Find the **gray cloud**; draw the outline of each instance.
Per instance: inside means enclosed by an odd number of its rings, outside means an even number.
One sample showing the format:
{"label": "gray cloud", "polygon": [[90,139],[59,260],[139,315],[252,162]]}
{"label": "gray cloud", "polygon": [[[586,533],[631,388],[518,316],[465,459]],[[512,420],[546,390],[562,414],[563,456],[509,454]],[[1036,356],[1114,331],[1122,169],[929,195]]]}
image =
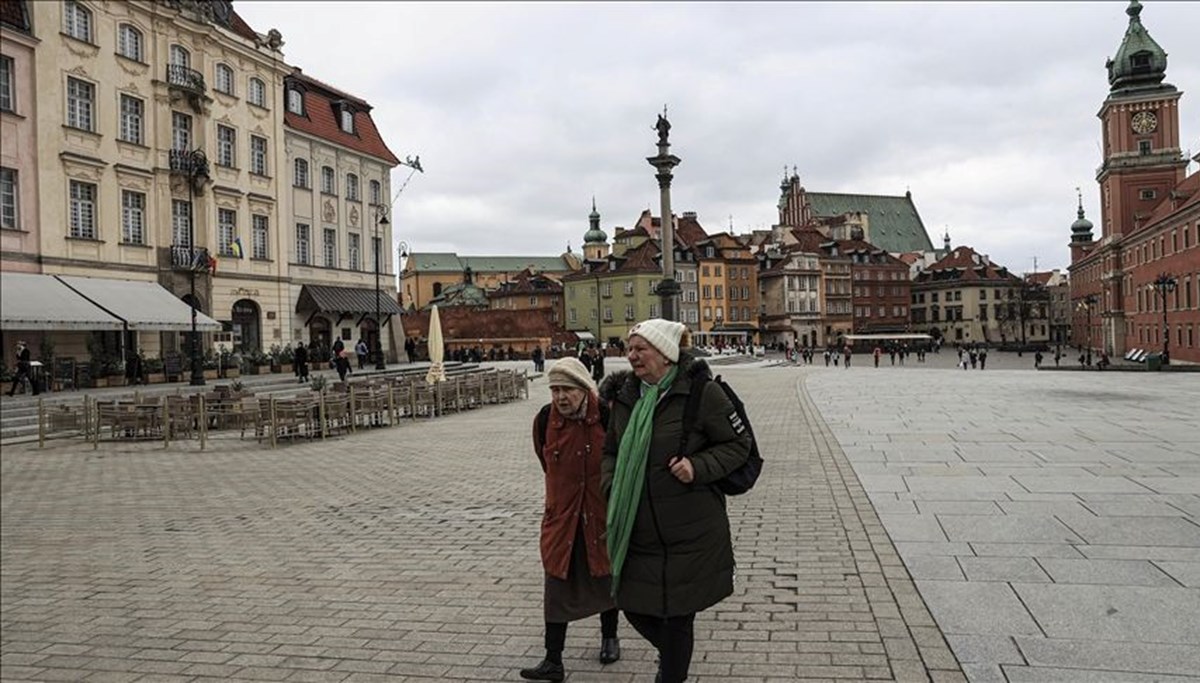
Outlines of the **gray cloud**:
{"label": "gray cloud", "polygon": [[[415,177],[395,207],[396,231],[414,250],[506,254],[551,254],[581,243],[594,193],[606,228],[630,224],[645,207],[658,212],[657,185],[645,157],[655,153],[652,123],[665,102],[671,110],[673,152],[683,158],[672,190],[675,211],[696,210],[709,232],[727,229],[730,215],[738,232],[773,224],[783,166],[796,165],[808,189],[901,195],[908,187],[936,244],[947,225],[956,244],[969,244],[1015,269],[1065,266],[1077,184],[1082,187],[1090,218],[1099,224],[1094,168],[1100,163],[1098,109],[1108,91],[1104,60],[1116,51],[1127,25],[1124,3],[305,3],[301,5],[239,1],[236,7],[256,30],[281,29],[289,62],[370,102],[384,137],[398,155],[420,154],[427,174]],[[1169,55],[1168,80],[1183,90],[1183,147],[1200,151],[1200,46],[1194,36],[1200,4],[1146,2],[1142,21]],[[397,188],[409,169],[399,168],[393,180]]]}

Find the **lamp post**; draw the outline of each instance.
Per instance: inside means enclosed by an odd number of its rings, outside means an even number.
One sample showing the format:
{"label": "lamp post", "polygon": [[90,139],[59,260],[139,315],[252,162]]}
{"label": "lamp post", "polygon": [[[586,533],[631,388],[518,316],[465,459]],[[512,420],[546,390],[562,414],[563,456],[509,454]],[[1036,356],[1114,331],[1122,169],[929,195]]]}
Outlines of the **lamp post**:
{"label": "lamp post", "polygon": [[1167,323],[1167,294],[1175,291],[1177,280],[1172,274],[1163,272],[1148,287],[1157,292],[1160,300],[1162,312],[1162,334],[1163,348],[1161,361],[1163,365],[1169,364],[1169,331]]}
{"label": "lamp post", "polygon": [[1090,366],[1092,362],[1092,340],[1090,319],[1092,310],[1098,300],[1095,295],[1086,295],[1077,305],[1077,310],[1081,310],[1085,312],[1086,316],[1086,340],[1087,344],[1086,353],[1086,366]]}
{"label": "lamp post", "polygon": [[661,223],[660,237],[663,278],[656,291],[661,300],[661,318],[673,321],[677,319],[676,298],[682,290],[675,278],[674,267],[674,245],[670,190],[673,177],[672,169],[681,162],[680,158],[669,153],[669,136],[670,124],[666,117],[666,107],[663,114],[659,115],[654,129],[658,132],[657,155],[647,158],[648,163],[655,168],[660,191]]}
{"label": "lamp post", "polygon": [[381,294],[380,285],[380,275],[382,255],[382,243],[379,234],[381,226],[386,228],[390,224],[385,207],[379,206],[376,210],[375,232],[373,248],[374,254],[375,288],[375,322],[376,326],[375,349],[375,369],[380,370],[386,369],[382,347],[382,331],[380,298]]}
{"label": "lamp post", "polygon": [[397,284],[398,303],[403,309],[403,292],[401,287],[403,279],[403,272],[405,261],[409,255],[410,250],[408,244],[402,240],[398,244],[398,260],[397,265],[398,269]]}
{"label": "lamp post", "polygon": [[[382,255],[382,242],[379,233],[380,226],[389,226],[390,222],[387,217],[387,206],[379,205],[376,208],[375,242],[374,246],[375,258],[375,321],[376,325],[375,358],[375,369],[380,370],[386,369],[382,345],[382,330],[380,304],[380,274]],[[398,161],[398,165],[409,167],[410,171],[408,176],[397,192],[391,203],[394,204],[405,189],[415,173],[419,172],[424,173],[419,156],[413,157],[406,157],[404,161]]]}

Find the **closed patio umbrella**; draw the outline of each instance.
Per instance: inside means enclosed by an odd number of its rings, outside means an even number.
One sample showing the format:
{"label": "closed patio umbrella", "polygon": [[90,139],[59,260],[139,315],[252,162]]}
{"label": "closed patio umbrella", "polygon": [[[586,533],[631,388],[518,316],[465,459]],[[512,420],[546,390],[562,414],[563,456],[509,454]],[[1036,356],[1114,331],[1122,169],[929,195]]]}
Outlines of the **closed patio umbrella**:
{"label": "closed patio umbrella", "polygon": [[431,363],[426,376],[426,382],[432,384],[446,381],[446,376],[444,368],[444,349],[443,336],[438,308],[435,304],[431,310],[428,335],[428,347],[430,362]]}

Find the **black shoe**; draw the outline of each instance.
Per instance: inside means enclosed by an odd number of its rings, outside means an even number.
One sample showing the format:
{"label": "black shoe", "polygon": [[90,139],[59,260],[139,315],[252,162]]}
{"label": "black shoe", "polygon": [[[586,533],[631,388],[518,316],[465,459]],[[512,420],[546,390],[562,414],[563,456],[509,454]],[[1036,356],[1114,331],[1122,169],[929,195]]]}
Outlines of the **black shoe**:
{"label": "black shoe", "polygon": [[528,669],[522,669],[519,674],[523,679],[530,680],[534,680],[560,682],[564,680],[565,675],[563,665],[544,659],[537,667]]}
{"label": "black shoe", "polygon": [[620,642],[616,636],[611,638],[602,638],[601,646],[599,656],[599,661],[603,664],[608,664],[613,663],[619,660],[621,656]]}

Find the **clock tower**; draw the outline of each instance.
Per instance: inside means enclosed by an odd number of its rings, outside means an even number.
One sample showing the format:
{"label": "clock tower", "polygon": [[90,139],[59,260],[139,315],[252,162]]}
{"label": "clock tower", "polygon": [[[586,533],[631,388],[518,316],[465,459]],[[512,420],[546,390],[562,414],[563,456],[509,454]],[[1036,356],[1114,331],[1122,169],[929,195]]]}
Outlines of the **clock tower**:
{"label": "clock tower", "polygon": [[1101,238],[1111,240],[1136,231],[1151,212],[1184,177],[1187,161],[1181,153],[1178,102],[1181,94],[1173,85],[1163,82],[1166,74],[1167,54],[1151,37],[1140,21],[1141,5],[1137,0],[1132,0],[1126,10],[1130,23],[1115,56],[1106,62],[1110,92],[1097,115],[1102,123],[1103,145],[1103,163],[1097,173],[1101,194]]}

